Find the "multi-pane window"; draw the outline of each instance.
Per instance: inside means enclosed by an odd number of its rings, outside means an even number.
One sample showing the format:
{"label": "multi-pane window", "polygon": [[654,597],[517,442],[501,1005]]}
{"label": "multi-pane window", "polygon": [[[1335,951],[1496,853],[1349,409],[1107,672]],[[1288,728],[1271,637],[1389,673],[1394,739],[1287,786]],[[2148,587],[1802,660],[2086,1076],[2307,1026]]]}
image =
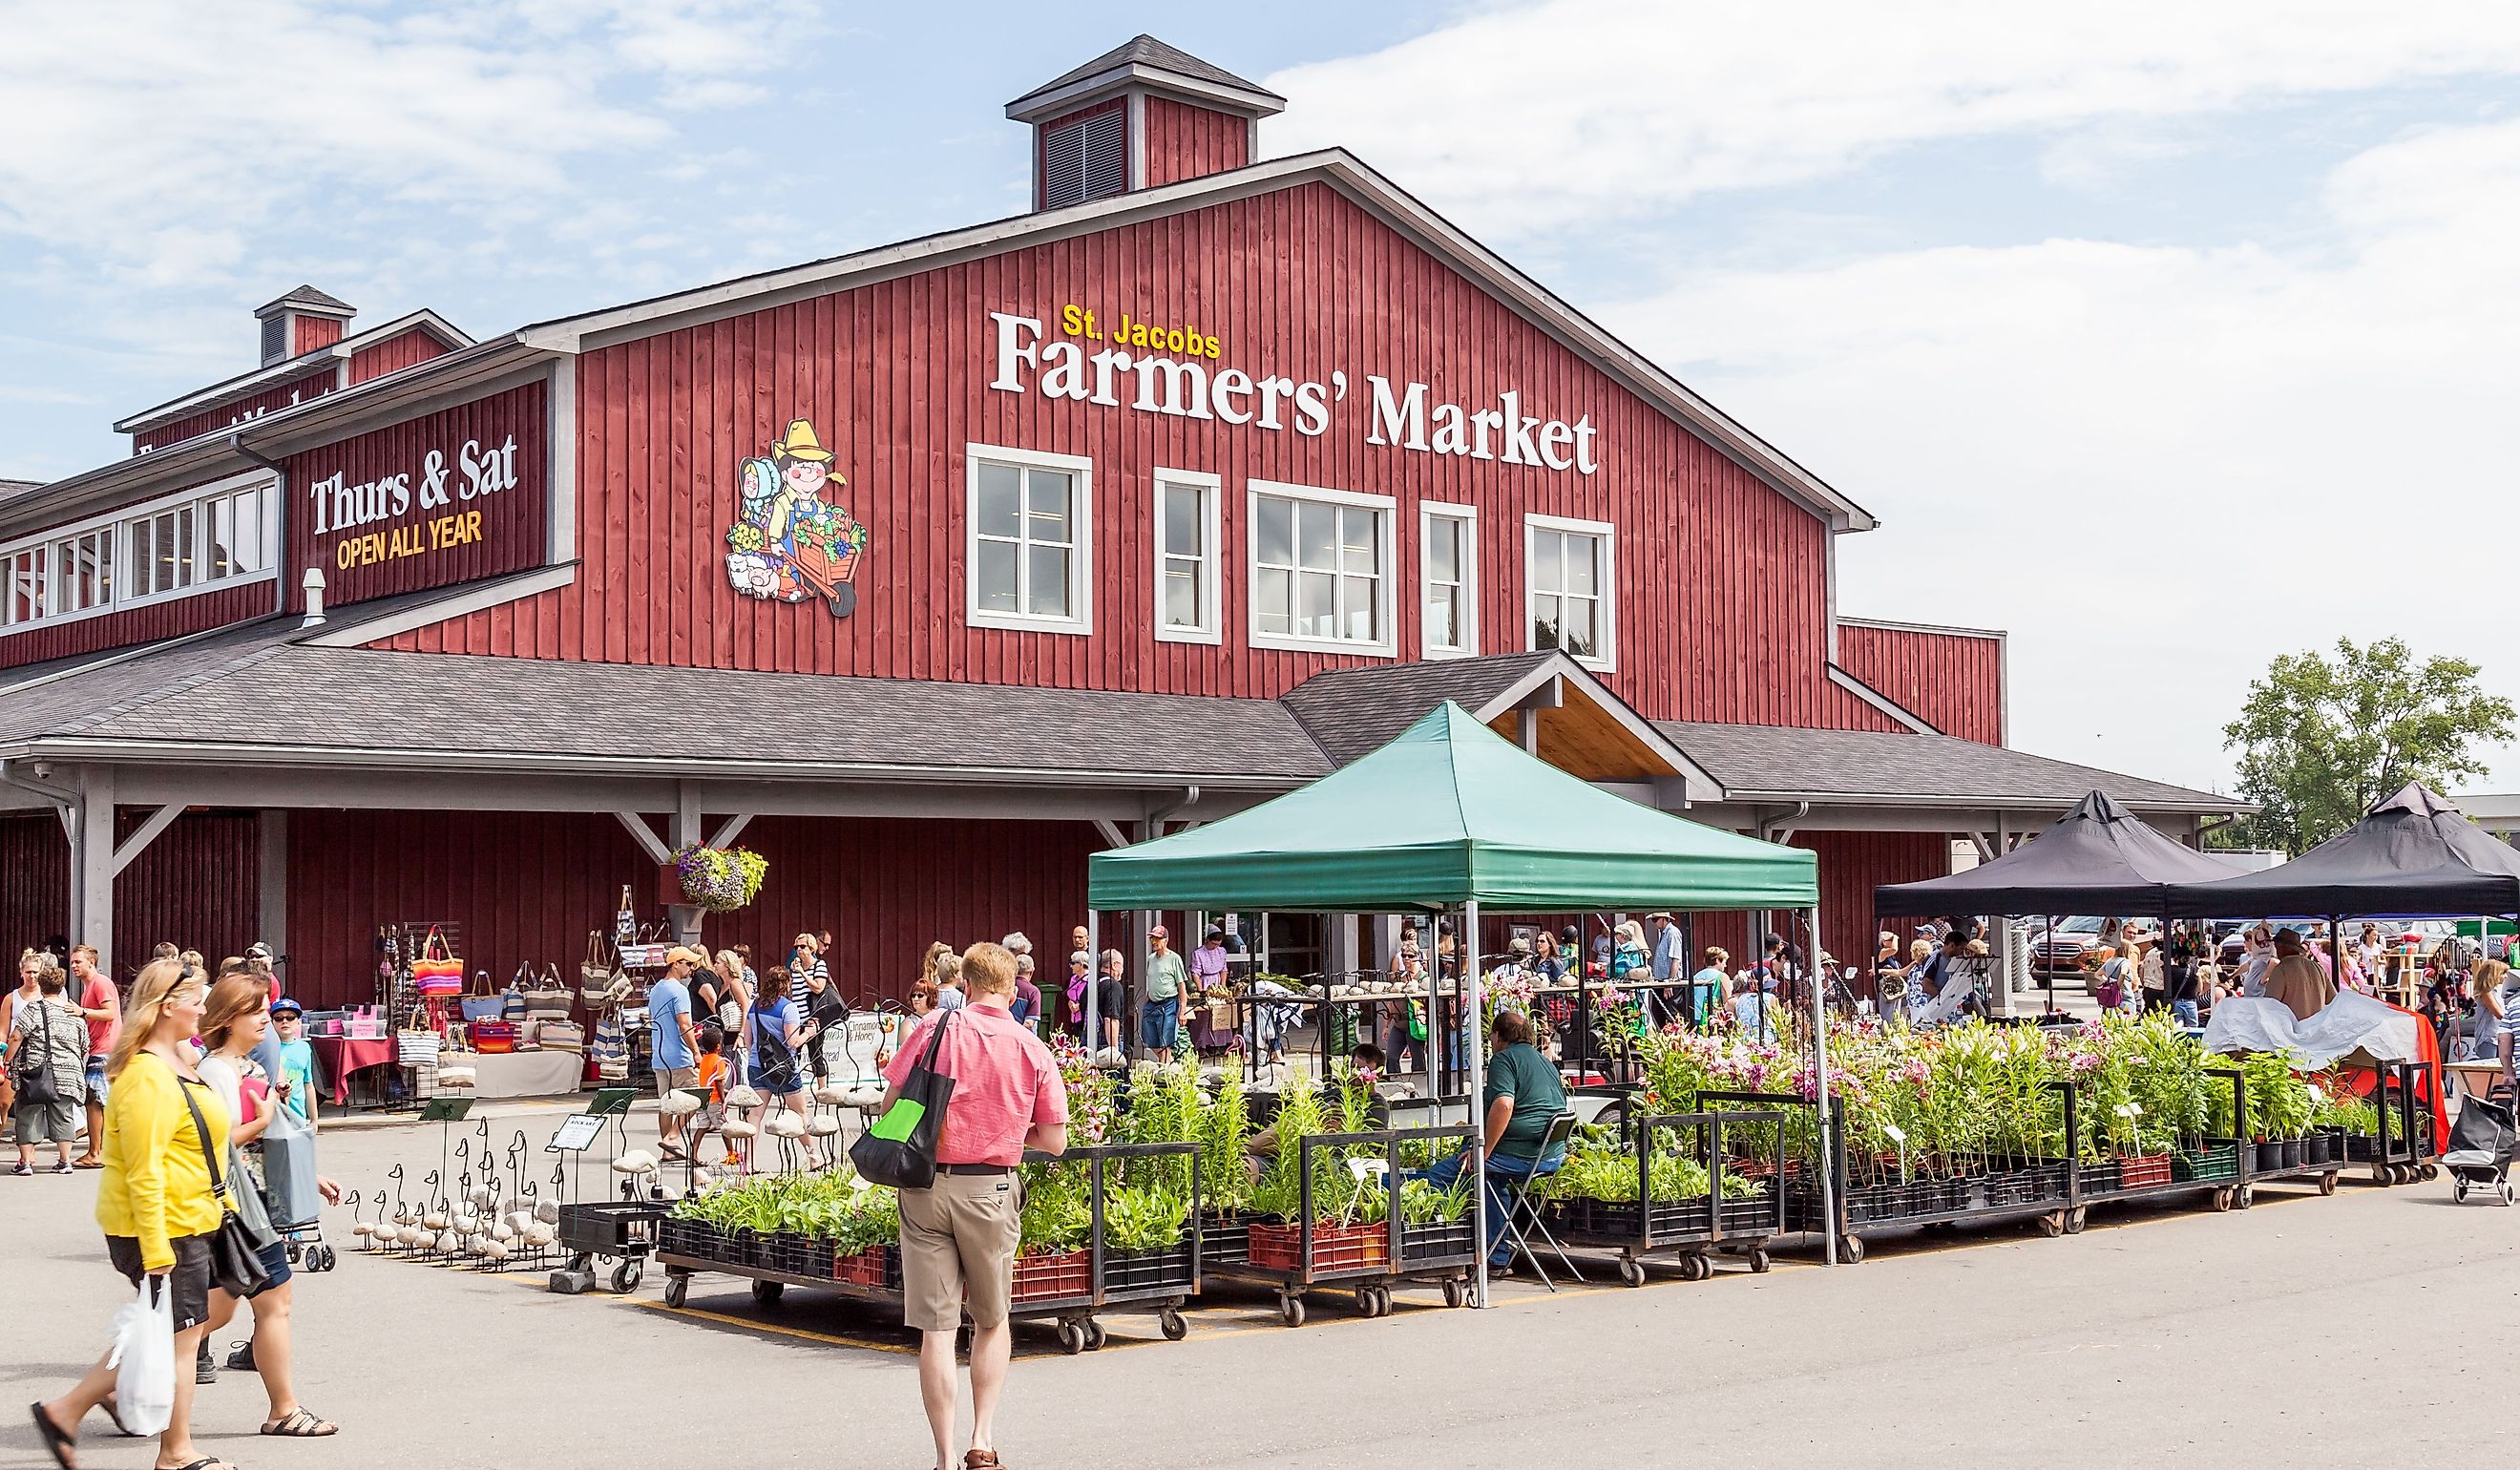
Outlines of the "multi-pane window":
{"label": "multi-pane window", "polygon": [[1475,508],[1420,502],[1421,557],[1420,576],[1423,604],[1422,649],[1429,658],[1476,652],[1476,514]]}
{"label": "multi-pane window", "polygon": [[131,596],[146,597],[180,590],[196,583],[197,552],[195,541],[199,520],[196,507],[188,504],[125,523],[130,544]]}
{"label": "multi-pane window", "polygon": [[267,483],[227,484],[101,523],[90,522],[52,532],[42,541],[0,549],[0,627],[16,627],[43,619],[105,611],[144,600],[178,595],[232,579],[271,575],[278,559],[272,491]]}
{"label": "multi-pane window", "polygon": [[1162,641],[1211,643],[1221,642],[1219,607],[1219,479],[1216,475],[1164,469],[1155,477],[1156,636]]}
{"label": "multi-pane window", "polygon": [[106,527],[61,540],[54,545],[54,612],[70,613],[108,605],[112,601],[114,563],[114,539],[112,527]]}
{"label": "multi-pane window", "polygon": [[1063,632],[1090,632],[1090,462],[1081,459],[974,445],[968,452],[969,502],[968,618],[972,625]]}
{"label": "multi-pane window", "polygon": [[1536,515],[1527,517],[1529,611],[1532,648],[1560,648],[1583,662],[1607,668],[1613,663],[1612,529],[1608,524]]}
{"label": "multi-pane window", "polygon": [[202,580],[214,580],[265,570],[271,565],[264,540],[264,526],[261,514],[262,491],[258,488],[248,488],[208,500],[202,509],[204,536]]}
{"label": "multi-pane window", "polygon": [[1389,652],[1390,499],[1254,481],[1252,489],[1252,641],[1261,646],[1349,646],[1365,651]]}
{"label": "multi-pane window", "polygon": [[0,621],[12,626],[34,621],[49,612],[46,603],[48,584],[49,550],[41,545],[10,554],[0,564],[6,576],[5,600],[0,600]]}

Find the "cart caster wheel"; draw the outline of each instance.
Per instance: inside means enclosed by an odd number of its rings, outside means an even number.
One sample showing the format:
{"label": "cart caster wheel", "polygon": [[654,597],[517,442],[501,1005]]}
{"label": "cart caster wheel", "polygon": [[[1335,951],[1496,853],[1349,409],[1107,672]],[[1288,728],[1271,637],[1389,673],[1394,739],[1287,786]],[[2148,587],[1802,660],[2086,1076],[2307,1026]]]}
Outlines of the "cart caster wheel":
{"label": "cart caster wheel", "polygon": [[2211,1208],[2218,1213],[2230,1211],[2233,1207],[2235,1191],[2229,1188],[2221,1188],[2215,1190],[2211,1196]]}
{"label": "cart caster wheel", "polygon": [[1395,1300],[1392,1287],[1385,1285],[1376,1288],[1377,1316],[1386,1317],[1392,1315],[1395,1309]]}
{"label": "cart caster wheel", "polygon": [[2453,1179],[2452,1185],[2452,1195],[2454,1203],[2464,1203],[2469,1191],[2469,1186],[2466,1180],[2462,1179]]}
{"label": "cart caster wheel", "polygon": [[1099,1351],[1106,1345],[1108,1340],[1108,1329],[1099,1319],[1088,1319],[1085,1325],[1088,1337],[1088,1346],[1090,1350]]}
{"label": "cart caster wheel", "polygon": [[1280,1310],[1282,1321],[1288,1328],[1299,1327],[1305,1322],[1305,1308],[1301,1298],[1286,1296],[1280,1299]]}
{"label": "cart caster wheel", "polygon": [[2318,1192],[2323,1196],[2331,1196],[2336,1192],[2339,1182],[2339,1175],[2333,1171],[2320,1175],[2318,1182]]}
{"label": "cart caster wheel", "polygon": [[2439,1174],[2439,1164],[2429,1162],[2420,1166],[2419,1173],[2420,1180],[2428,1182],[2437,1179]]}
{"label": "cart caster wheel", "polygon": [[2067,1234],[2077,1234],[2083,1232],[2087,1223],[2087,1206],[2073,1206],[2064,1215],[2064,1229]]}
{"label": "cart caster wheel", "polygon": [[2235,1207],[2240,1210],[2248,1210],[2254,1206],[2254,1185],[2244,1185],[2240,1186],[2235,1197]]}
{"label": "cart caster wheel", "polygon": [[761,1280],[752,1283],[751,1294],[756,1305],[765,1310],[775,1309],[783,1297],[785,1283],[779,1281]]}
{"label": "cart caster wheel", "polygon": [[285,1257],[291,1264],[294,1265],[300,1262],[304,1253],[304,1248],[298,1242],[291,1241],[285,1245]]}
{"label": "cart caster wheel", "polygon": [[2037,1217],[2038,1226],[2043,1236],[2052,1238],[2060,1236],[2066,1232],[2066,1220],[2063,1212],[2053,1212]]}
{"label": "cart caster wheel", "polygon": [[643,1277],[643,1267],[637,1260],[627,1260],[616,1266],[610,1277],[612,1288],[617,1293],[625,1295],[635,1292]]}
{"label": "cart caster wheel", "polygon": [[1703,1281],[1711,1278],[1715,1271],[1714,1261],[1703,1253],[1685,1257],[1684,1279],[1690,1281]]}
{"label": "cart caster wheel", "polygon": [[1158,1314],[1158,1323],[1162,1336],[1169,1341],[1181,1341],[1187,1336],[1188,1322],[1178,1310],[1167,1308]]}
{"label": "cart caster wheel", "polygon": [[1641,1264],[1631,1259],[1622,1258],[1618,1264],[1618,1274],[1624,1284],[1632,1288],[1641,1288],[1645,1284],[1646,1274]]}
{"label": "cart caster wheel", "polygon": [[2499,1186],[2498,1192],[2502,1203],[2508,1207],[2520,1202],[2520,1187],[2507,1180]]}
{"label": "cart caster wheel", "polygon": [[1755,1274],[1766,1274],[1772,1268],[1773,1260],[1769,1252],[1763,1247],[1753,1248],[1747,1258],[1750,1271]]}
{"label": "cart caster wheel", "polygon": [[1077,1322],[1061,1320],[1057,1326],[1058,1342],[1062,1352],[1070,1357],[1084,1353],[1089,1343],[1089,1336]]}
{"label": "cart caster wheel", "polygon": [[1445,1305],[1451,1309],[1459,1309],[1464,1306],[1469,1298],[1466,1283],[1457,1278],[1445,1280],[1442,1284],[1442,1292]]}
{"label": "cart caster wheel", "polygon": [[689,1276],[681,1274],[669,1274],[664,1287],[664,1302],[668,1308],[680,1310],[688,1300]]}
{"label": "cart caster wheel", "polygon": [[1850,1235],[1841,1242],[1841,1259],[1848,1265],[1860,1264],[1866,1259],[1866,1251],[1863,1239],[1859,1236]]}

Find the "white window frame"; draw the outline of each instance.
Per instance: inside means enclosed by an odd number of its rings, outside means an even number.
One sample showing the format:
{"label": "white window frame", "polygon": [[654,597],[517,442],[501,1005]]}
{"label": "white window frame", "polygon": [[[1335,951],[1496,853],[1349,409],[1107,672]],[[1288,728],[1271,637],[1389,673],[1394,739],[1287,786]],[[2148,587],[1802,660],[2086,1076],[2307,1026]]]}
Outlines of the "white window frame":
{"label": "white window frame", "polygon": [[[1430,660],[1475,656],[1479,651],[1479,610],[1478,512],[1474,506],[1422,500],[1419,504],[1419,572],[1417,603],[1421,659]],[[1462,595],[1462,613],[1459,647],[1438,647],[1430,643],[1427,613],[1428,592],[1434,581],[1431,571],[1429,525],[1438,519],[1457,523],[1460,529],[1460,583]]]}
{"label": "white window frame", "polygon": [[[1216,473],[1160,468],[1154,472],[1152,618],[1156,642],[1222,646],[1222,579],[1224,571],[1221,537],[1222,477]],[[1200,495],[1200,542],[1205,572],[1200,589],[1199,625],[1194,628],[1176,628],[1166,625],[1166,580],[1168,560],[1165,511],[1167,486],[1196,487]]]}
{"label": "white window frame", "polygon": [[1524,515],[1525,530],[1524,605],[1522,616],[1527,649],[1539,650],[1533,600],[1538,595],[1533,570],[1536,560],[1536,541],[1538,532],[1575,533],[1598,537],[1601,553],[1598,574],[1598,652],[1591,656],[1568,653],[1582,666],[1600,673],[1616,671],[1617,631],[1616,528],[1611,523],[1532,513]]}
{"label": "white window frame", "polygon": [[[0,569],[24,551],[40,552],[46,570],[45,609],[34,618],[0,625],[0,641],[39,627],[51,627],[245,586],[277,581],[285,550],[281,542],[282,509],[278,478],[267,470],[253,469],[0,542]],[[197,566],[206,566],[207,504],[248,488],[261,491],[258,508],[264,553],[271,564],[267,569],[202,581],[143,597],[129,593],[135,583],[127,523],[190,506],[195,508],[194,556]],[[112,535],[112,596],[105,603],[75,611],[57,611],[62,598],[58,544],[99,531]]]}
{"label": "white window frame", "polygon": [[[1387,657],[1397,657],[1394,597],[1398,571],[1394,550],[1396,501],[1394,497],[1252,478],[1246,482],[1246,632],[1252,647]],[[1259,576],[1259,503],[1264,497],[1377,510],[1375,617],[1379,638],[1370,641],[1261,632],[1257,600]]]}
{"label": "white window frame", "polygon": [[[1093,462],[1090,458],[972,442],[966,445],[967,490],[963,570],[966,589],[966,617],[970,627],[1089,637],[1093,631]],[[977,571],[979,468],[985,463],[1064,471],[1075,476],[1075,498],[1071,510],[1074,532],[1069,615],[1060,618],[986,610],[980,604]],[[1017,556],[1019,573],[1028,558]],[[1019,510],[1019,522],[1028,513]]]}

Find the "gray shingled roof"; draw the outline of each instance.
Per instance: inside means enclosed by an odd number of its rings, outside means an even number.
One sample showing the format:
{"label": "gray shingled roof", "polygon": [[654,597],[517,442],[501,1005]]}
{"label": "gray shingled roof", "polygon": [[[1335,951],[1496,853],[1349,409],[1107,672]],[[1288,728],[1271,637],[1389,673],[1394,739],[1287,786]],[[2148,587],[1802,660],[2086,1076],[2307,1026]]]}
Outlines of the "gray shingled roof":
{"label": "gray shingled roof", "polygon": [[1012,108],[1098,74],[1132,65],[1145,65],[1208,82],[1284,101],[1281,96],[1143,32],[1126,43],[1025,93],[1006,106]]}
{"label": "gray shingled roof", "polygon": [[0,499],[39,488],[45,481],[0,478]]}
{"label": "gray shingled roof", "polygon": [[286,305],[298,305],[350,313],[357,310],[348,303],[304,283],[257,310],[264,312]]}
{"label": "gray shingled roof", "polygon": [[[152,696],[118,701],[63,731],[94,738],[175,742],[204,737],[279,747],[340,747],[777,765],[1015,771],[1105,777],[1302,782],[1332,769],[1288,711],[1274,701],[282,646],[236,657]],[[726,712],[740,710],[740,732],[727,727]],[[51,687],[77,689],[85,677]]]}
{"label": "gray shingled roof", "polygon": [[1655,721],[1679,746],[1698,761],[1734,797],[1851,801],[1876,796],[1887,801],[1975,801],[1997,806],[2009,802],[2071,806],[2092,790],[2101,790],[2131,808],[2153,810],[2168,808],[2218,813],[2246,809],[2247,804],[2228,797],[1945,735]]}
{"label": "gray shingled roof", "polygon": [[1333,761],[1343,766],[1387,743],[1447,698],[1476,712],[1540,664],[1555,656],[1549,650],[1449,660],[1362,666],[1317,673],[1281,699]]}
{"label": "gray shingled roof", "polygon": [[0,741],[80,734],[120,714],[223,675],[283,645],[297,634],[297,617],[273,615],[139,652],[127,649],[73,656],[5,671],[0,681]]}

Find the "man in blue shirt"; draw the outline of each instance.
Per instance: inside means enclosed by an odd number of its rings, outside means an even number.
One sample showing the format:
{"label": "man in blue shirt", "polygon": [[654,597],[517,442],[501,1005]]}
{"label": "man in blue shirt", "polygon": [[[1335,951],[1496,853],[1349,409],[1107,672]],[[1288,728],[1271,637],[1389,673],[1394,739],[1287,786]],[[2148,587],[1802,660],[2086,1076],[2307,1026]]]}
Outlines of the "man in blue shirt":
{"label": "man in blue shirt", "polygon": [[[1648,922],[1654,926],[1649,964],[1651,973],[1656,983],[1688,979],[1683,931],[1670,913],[1657,913],[1648,915]],[[1669,991],[1654,992],[1646,1014],[1658,1022],[1667,1022],[1686,1012],[1682,995]]]}
{"label": "man in blue shirt", "polygon": [[[652,1061],[659,1099],[673,1089],[697,1086],[697,1040],[691,1013],[690,978],[704,961],[700,954],[688,948],[677,947],[669,953],[665,975],[649,988],[647,1006],[652,1033]],[[658,1130],[661,1153],[672,1160],[684,1157],[681,1117],[658,1110]]]}

